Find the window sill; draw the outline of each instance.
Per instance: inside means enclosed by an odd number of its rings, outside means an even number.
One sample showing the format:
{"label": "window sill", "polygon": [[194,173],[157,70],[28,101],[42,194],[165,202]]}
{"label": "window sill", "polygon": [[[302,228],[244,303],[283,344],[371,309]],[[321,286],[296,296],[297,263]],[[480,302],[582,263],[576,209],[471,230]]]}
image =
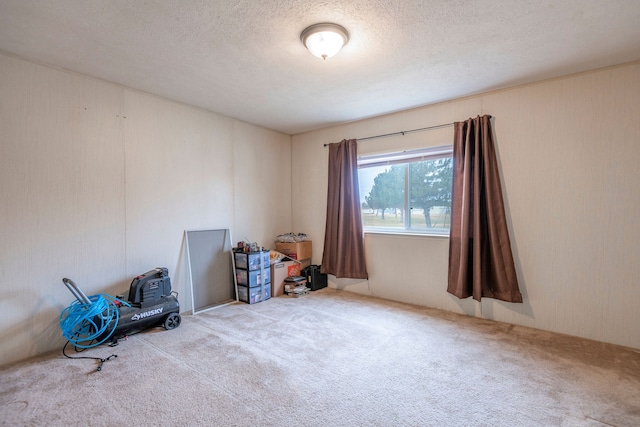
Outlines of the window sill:
{"label": "window sill", "polygon": [[444,238],[448,239],[450,235],[448,231],[440,233],[436,232],[429,232],[425,231],[421,232],[412,232],[401,230],[392,230],[364,229],[363,232],[365,234],[388,235],[393,235],[407,237],[417,237],[424,238],[422,237],[437,238]]}

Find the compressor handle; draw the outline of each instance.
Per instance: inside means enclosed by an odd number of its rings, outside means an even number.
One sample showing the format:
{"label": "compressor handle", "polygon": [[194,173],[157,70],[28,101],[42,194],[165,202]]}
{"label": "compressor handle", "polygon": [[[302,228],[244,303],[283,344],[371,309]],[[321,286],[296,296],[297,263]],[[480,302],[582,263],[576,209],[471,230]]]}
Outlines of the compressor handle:
{"label": "compressor handle", "polygon": [[83,304],[87,304],[91,305],[92,304],[90,300],[75,283],[73,280],[67,278],[63,278],[62,281],[79,302]]}

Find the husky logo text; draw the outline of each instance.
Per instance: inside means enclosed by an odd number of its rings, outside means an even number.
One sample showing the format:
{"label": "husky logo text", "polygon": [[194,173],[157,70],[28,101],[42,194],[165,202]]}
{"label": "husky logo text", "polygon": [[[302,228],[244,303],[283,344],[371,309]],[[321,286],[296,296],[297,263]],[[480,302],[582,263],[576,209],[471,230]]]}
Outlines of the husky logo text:
{"label": "husky logo text", "polygon": [[147,311],[147,312],[136,314],[130,318],[132,319],[130,320],[136,321],[144,318],[162,313],[164,307],[161,307],[156,309]]}

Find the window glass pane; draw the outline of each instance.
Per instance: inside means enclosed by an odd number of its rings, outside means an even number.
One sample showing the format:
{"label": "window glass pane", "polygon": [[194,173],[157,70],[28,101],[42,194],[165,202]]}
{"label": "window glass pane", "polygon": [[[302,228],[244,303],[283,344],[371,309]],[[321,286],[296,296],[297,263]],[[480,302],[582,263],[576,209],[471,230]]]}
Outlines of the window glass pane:
{"label": "window glass pane", "polygon": [[365,227],[404,229],[404,189],[405,185],[404,174],[405,165],[394,165],[392,166],[378,166],[359,169],[359,184],[363,225]]}
{"label": "window glass pane", "polygon": [[409,164],[409,204],[411,212],[411,229],[427,231],[448,231],[450,227],[450,217],[451,199],[452,157],[418,162]]}

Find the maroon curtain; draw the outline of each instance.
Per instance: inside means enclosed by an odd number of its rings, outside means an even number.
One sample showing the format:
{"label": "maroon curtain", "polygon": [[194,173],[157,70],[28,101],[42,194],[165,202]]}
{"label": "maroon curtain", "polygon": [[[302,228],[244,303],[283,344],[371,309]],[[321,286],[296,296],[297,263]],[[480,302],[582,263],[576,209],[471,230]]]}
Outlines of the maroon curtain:
{"label": "maroon curtain", "polygon": [[329,144],[328,183],[327,208],[324,248],[321,269],[321,273],[331,274],[339,278],[368,279],[365,261],[363,232],[362,228],[357,165],[357,143],[355,139],[341,141],[337,143]]}
{"label": "maroon curtain", "polygon": [[507,226],[498,167],[494,149],[493,136],[491,128],[491,116],[487,115],[454,123],[453,174],[449,260],[448,292],[460,298],[466,298],[471,296],[480,302],[482,296],[516,303],[522,303],[522,296],[519,290]]}

